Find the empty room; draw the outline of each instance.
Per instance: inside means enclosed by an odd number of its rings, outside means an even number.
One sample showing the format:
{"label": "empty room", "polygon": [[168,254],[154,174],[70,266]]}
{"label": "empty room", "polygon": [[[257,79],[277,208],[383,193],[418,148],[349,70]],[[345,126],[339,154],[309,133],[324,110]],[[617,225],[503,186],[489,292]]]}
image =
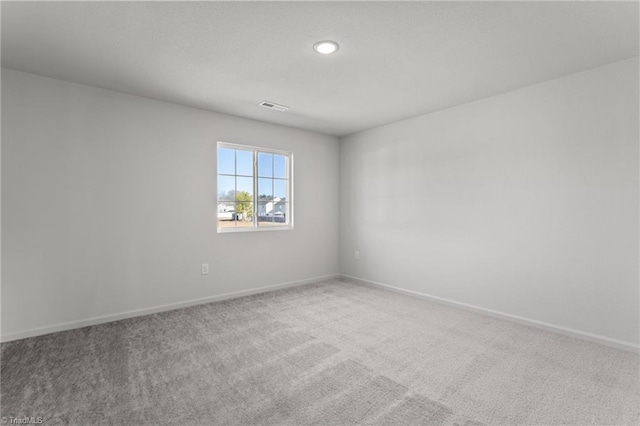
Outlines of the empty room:
{"label": "empty room", "polygon": [[0,417],[3,424],[93,425],[640,425],[640,38],[638,1],[246,2],[95,2],[1,1],[1,332]]}

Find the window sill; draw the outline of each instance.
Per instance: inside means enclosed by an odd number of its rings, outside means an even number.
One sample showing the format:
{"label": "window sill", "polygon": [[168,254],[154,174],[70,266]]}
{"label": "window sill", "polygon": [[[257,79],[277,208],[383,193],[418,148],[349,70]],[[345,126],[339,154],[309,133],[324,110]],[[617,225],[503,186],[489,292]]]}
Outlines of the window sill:
{"label": "window sill", "polygon": [[244,228],[217,228],[217,233],[233,233],[254,232],[262,232],[285,231],[289,231],[293,230],[293,224],[288,226],[272,227]]}

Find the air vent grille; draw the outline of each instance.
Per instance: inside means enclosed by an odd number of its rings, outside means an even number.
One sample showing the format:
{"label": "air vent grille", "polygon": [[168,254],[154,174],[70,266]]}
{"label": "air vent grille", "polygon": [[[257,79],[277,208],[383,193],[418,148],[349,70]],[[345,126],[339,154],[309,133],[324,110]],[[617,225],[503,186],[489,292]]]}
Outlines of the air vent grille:
{"label": "air vent grille", "polygon": [[286,111],[290,108],[289,107],[266,101],[262,101],[259,105],[266,108],[278,111]]}

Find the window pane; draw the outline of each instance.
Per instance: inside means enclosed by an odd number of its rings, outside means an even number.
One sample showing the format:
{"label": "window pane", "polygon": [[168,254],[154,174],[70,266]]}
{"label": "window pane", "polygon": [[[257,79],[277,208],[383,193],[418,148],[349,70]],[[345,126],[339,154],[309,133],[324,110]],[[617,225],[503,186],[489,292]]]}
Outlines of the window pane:
{"label": "window pane", "polygon": [[236,177],[236,190],[237,190],[235,199],[238,201],[251,201],[253,198],[253,178],[247,177]]}
{"label": "window pane", "polygon": [[259,199],[267,201],[273,198],[273,179],[258,178],[258,189]]}
{"label": "window pane", "polygon": [[253,151],[237,150],[236,153],[236,175],[253,176]]}
{"label": "window pane", "polygon": [[258,226],[273,226],[273,202],[259,202],[258,207]]}
{"label": "window pane", "polygon": [[229,201],[235,200],[235,180],[233,176],[222,176],[218,175],[218,188],[217,186],[218,193],[218,200],[231,200]]}
{"label": "window pane", "polygon": [[279,178],[286,178],[286,157],[281,155],[274,155],[274,177]]}
{"label": "window pane", "polygon": [[235,174],[235,150],[231,149],[223,148],[218,148],[218,174]]}
{"label": "window pane", "polygon": [[283,202],[279,202],[274,204],[274,209],[273,213],[274,221],[274,225],[284,225],[288,223],[288,207],[287,203]]}
{"label": "window pane", "polygon": [[285,226],[289,224],[288,211],[288,203],[274,201],[269,203],[261,203],[259,207],[260,213],[258,220],[258,226]]}
{"label": "window pane", "polygon": [[236,205],[236,217],[237,223],[235,224],[239,227],[252,227],[253,225],[252,221],[253,221],[253,202],[237,202]]}
{"label": "window pane", "polygon": [[275,179],[274,182],[274,196],[282,201],[285,201],[287,197],[287,181],[282,179]]}
{"label": "window pane", "polygon": [[217,215],[218,221],[218,227],[223,228],[235,227],[235,203],[218,203],[218,211]]}
{"label": "window pane", "polygon": [[273,155],[266,153],[258,153],[258,176],[263,177],[273,177]]}
{"label": "window pane", "polygon": [[266,203],[262,202],[258,202],[258,206],[257,215],[259,219],[259,220],[266,215]]}

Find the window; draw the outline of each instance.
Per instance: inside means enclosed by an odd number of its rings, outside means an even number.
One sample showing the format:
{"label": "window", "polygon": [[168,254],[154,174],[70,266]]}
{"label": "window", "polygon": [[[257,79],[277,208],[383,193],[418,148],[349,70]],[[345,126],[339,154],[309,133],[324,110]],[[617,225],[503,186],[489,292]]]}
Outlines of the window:
{"label": "window", "polygon": [[218,232],[288,229],[292,229],[292,153],[249,146],[218,142],[217,149],[217,208]]}

